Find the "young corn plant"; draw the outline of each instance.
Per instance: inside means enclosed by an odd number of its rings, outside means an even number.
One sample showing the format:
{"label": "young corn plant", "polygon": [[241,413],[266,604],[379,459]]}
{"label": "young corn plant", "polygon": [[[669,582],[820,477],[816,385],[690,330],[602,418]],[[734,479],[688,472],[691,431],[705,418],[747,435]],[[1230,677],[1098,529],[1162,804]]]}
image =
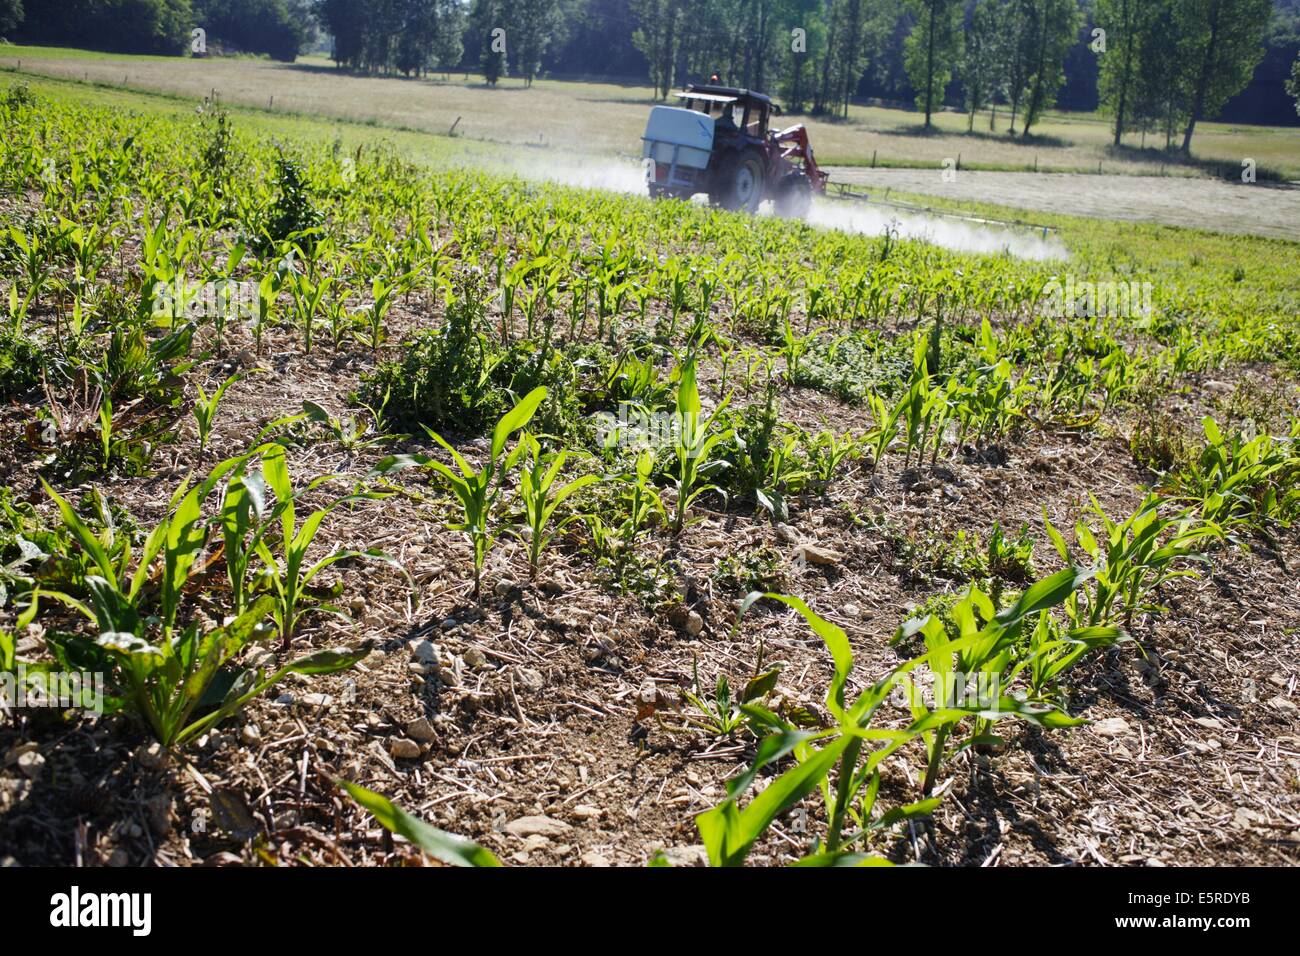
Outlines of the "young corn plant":
{"label": "young corn plant", "polygon": [[697,659],[693,660],[692,689],[684,691],[683,696],[692,709],[684,714],[685,726],[671,729],[692,732],[702,732],[711,737],[732,737],[748,723],[748,717],[743,708],[748,704],[761,700],[774,689],[781,673],[779,667],[760,673],[762,666],[761,647],[756,672],[745,684],[738,695],[734,693],[728,675],[718,674],[711,700],[700,680]]}
{"label": "young corn plant", "polygon": [[1198,458],[1170,477],[1174,492],[1184,499],[1195,503],[1204,519],[1228,529],[1246,528],[1266,534],[1271,522],[1287,528],[1300,514],[1300,459],[1294,439],[1275,439],[1264,432],[1250,437],[1239,432],[1227,439],[1213,418],[1208,417],[1202,422],[1207,444]]}
{"label": "young corn plant", "polygon": [[266,326],[274,320],[276,301],[282,285],[282,276],[272,269],[259,281],[257,289],[257,308],[253,324],[253,332],[256,354],[260,356],[262,352],[262,344]]}
{"label": "young corn plant", "polygon": [[[57,493],[45,486],[60,511],[65,527],[87,555],[95,572],[84,579],[89,598],[87,603],[64,593],[46,593],[85,615],[98,629],[92,648],[112,666],[112,690],[119,703],[141,718],[165,747],[181,746],[209,729],[291,674],[325,674],[348,668],[369,651],[313,653],[268,675],[258,667],[230,673],[233,660],[247,645],[269,639],[275,633],[261,624],[274,611],[275,602],[267,595],[220,627],[204,631],[197,620],[181,626],[177,623],[183,594],[209,536],[201,506],[217,484],[241,462],[233,459],[218,466],[201,485],[183,484],[173,497],[168,516],[148,534],[134,572],[127,578],[132,556],[129,544],[115,557]],[[66,663],[70,647],[66,641],[55,649],[56,656]],[[218,679],[224,673],[233,680]]]}
{"label": "young corn plant", "polygon": [[872,454],[871,467],[872,472],[877,470],[885,454],[897,438],[899,429],[899,420],[904,408],[901,404],[891,406],[879,395],[872,393],[868,399],[873,418],[873,425],[865,432],[864,439]]}
{"label": "young corn plant", "polygon": [[824,429],[805,441],[813,479],[823,494],[846,463],[860,459],[863,452],[863,443],[850,434],[839,435],[833,429]]}
{"label": "young corn plant", "polygon": [[530,579],[535,580],[540,568],[542,556],[553,537],[582,516],[568,515],[553,526],[552,521],[557,509],[572,495],[597,481],[599,477],[593,474],[583,475],[556,488],[556,482],[568,454],[563,451],[553,454],[544,454],[536,438],[526,431],[521,437],[520,444],[525,449],[520,474],[520,494],[524,510],[525,523],[528,533],[525,539],[528,552]]}
{"label": "young corn plant", "polygon": [[196,384],[197,397],[193,409],[199,440],[199,461],[202,463],[210,436],[218,407],[227,389],[243,377],[243,373],[236,373],[223,381],[210,397],[201,385]]}
{"label": "young corn plant", "polygon": [[357,335],[360,342],[372,349],[373,353],[377,356],[384,337],[384,325],[386,317],[392,306],[403,290],[399,281],[389,282],[377,277],[372,282],[370,304],[359,311],[364,323],[364,329]]}
{"label": "young corn plant", "polygon": [[404,435],[384,435],[379,426],[379,416],[371,409],[367,408],[371,421],[365,421],[361,416],[334,417],[323,407],[311,401],[303,401],[303,414],[306,420],[321,425],[330,439],[336,443],[345,452],[354,453],[364,448],[391,440],[400,440],[410,436]]}
{"label": "young corn plant", "polygon": [[[369,654],[369,648],[352,651],[321,651],[307,655],[268,674],[260,667],[239,669],[231,663],[249,645],[271,639],[275,630],[262,624],[273,611],[274,600],[265,594],[248,611],[215,630],[203,632],[196,622],[181,628],[171,641],[151,645],[130,630],[102,633],[97,643],[115,664],[116,680],[125,705],[142,717],[165,748],[181,747],[218,724],[292,674],[321,675],[348,669]],[[117,607],[113,620],[118,625],[139,629],[142,623]],[[218,680],[224,670],[232,679]]]}
{"label": "young corn plant", "polygon": [[[720,805],[697,816],[696,823],[712,866],[740,866],[772,822],[818,790],[826,806],[826,830],[797,865],[809,866],[880,865],[888,861],[866,851],[871,836],[894,823],[929,816],[941,801],[929,795],[951,739],[968,720],[976,724],[962,748],[988,738],[984,723],[1011,716],[1050,728],[1072,726],[1079,723],[1052,705],[1004,694],[993,701],[947,696],[943,707],[925,709],[904,729],[873,725],[897,686],[911,691],[915,672],[927,670],[941,684],[955,672],[975,673],[1003,664],[1021,640],[1026,621],[1040,612],[1059,605],[1087,579],[1088,573],[1069,568],[1031,586],[1011,609],[994,616],[985,598],[988,622],[979,627],[974,597],[956,610],[958,632],[953,638],[933,619],[909,623],[899,639],[921,633],[927,638],[927,652],[903,664],[849,703],[845,694],[854,659],[846,633],[791,596],[755,593],[742,602],[737,627],[753,604],[766,597],[796,609],[828,646],[835,673],[824,702],[834,726],[805,731],[757,703],[742,706],[752,728],[763,734],[751,767],[727,783],[727,797]],[[921,800],[874,815],[882,764],[913,741],[922,741],[928,758]],[[765,768],[792,757],[794,764],[777,775],[742,807],[741,802]]]}
{"label": "young corn plant", "polygon": [[[1091,593],[1081,591],[1072,596],[1066,611],[1072,621],[1098,627],[1120,621],[1129,629],[1137,613],[1159,614],[1165,609],[1152,602],[1152,596],[1164,583],[1181,578],[1198,576],[1196,570],[1178,566],[1186,562],[1205,562],[1204,545],[1212,539],[1222,539],[1224,533],[1218,525],[1193,518],[1188,510],[1162,516],[1163,498],[1150,494],[1132,515],[1118,522],[1109,518],[1093,496],[1091,509],[1103,527],[1098,537],[1083,519],[1075,527],[1078,544],[1091,561],[1095,583]],[[1045,529],[1064,562],[1072,563],[1069,548],[1060,532],[1052,524],[1044,511]]]}
{"label": "young corn plant", "polygon": [[613,478],[623,486],[615,512],[622,515],[621,521],[607,524],[598,514],[585,515],[585,521],[593,539],[593,544],[597,554],[615,561],[623,560],[634,551],[638,538],[649,529],[654,520],[666,520],[667,513],[660,495],[651,483],[656,459],[653,450],[644,449],[638,454],[633,470],[629,473],[613,475]]}
{"label": "young corn plant", "polygon": [[473,594],[476,599],[480,596],[482,572],[488,553],[495,540],[489,529],[491,514],[501,494],[503,478],[514,469],[524,449],[522,442],[503,458],[505,447],[511,436],[529,423],[548,394],[546,387],[538,387],[528,394],[500,419],[494,428],[487,459],[481,468],[474,468],[442,437],[426,428],[431,438],[452,456],[456,470],[425,455],[389,456],[376,466],[374,475],[387,475],[409,467],[419,467],[431,469],[449,485],[461,508],[460,520],[449,525],[450,530],[462,532],[469,538],[473,551]]}
{"label": "young corn plant", "polygon": [[804,378],[801,366],[802,360],[812,348],[825,328],[818,328],[801,335],[795,331],[788,317],[783,320],[782,331],[782,354],[786,362],[786,376],[790,386],[804,384]]}
{"label": "young corn plant", "polygon": [[1093,652],[1131,641],[1123,631],[1113,626],[1092,626],[1067,630],[1047,612],[1042,612],[1029,640],[1026,652],[1016,663],[1010,674],[1011,681],[1024,672],[1032,696],[1037,699],[1052,700],[1063,698],[1062,677],[1087,655]]}
{"label": "young corn plant", "polygon": [[[252,549],[265,564],[264,579],[275,595],[274,616],[281,638],[282,649],[288,649],[303,618],[314,609],[342,615],[341,609],[327,603],[307,604],[313,593],[312,582],[325,570],[341,561],[352,559],[378,560],[401,569],[395,560],[377,549],[355,550],[336,550],[313,563],[308,563],[308,554],[325,518],[341,506],[384,497],[383,493],[363,491],[344,496],[310,513],[299,527],[297,520],[297,499],[333,479],[333,475],[321,476],[295,491],[288,469],[284,449],[276,444],[261,448],[261,484],[275,496],[275,506],[270,509],[260,527],[253,532]],[[279,521],[278,557],[268,540],[268,532]],[[243,482],[243,494],[249,494],[253,486]],[[336,598],[343,588],[340,584],[330,596]]]}
{"label": "young corn plant", "polygon": [[332,278],[322,276],[314,280],[306,274],[294,272],[288,283],[294,303],[295,315],[301,327],[304,354],[308,354],[312,351],[316,321],[324,300],[335,282]]}
{"label": "young corn plant", "polygon": [[715,429],[715,423],[730,401],[726,398],[710,416],[703,418],[696,377],[697,369],[695,358],[689,358],[681,368],[676,405],[674,450],[676,457],[675,485],[676,495],[672,524],[673,532],[678,535],[685,526],[691,504],[709,490],[719,490],[716,485],[707,483],[710,477],[727,465],[723,460],[710,458],[714,449],[731,434],[728,430]]}

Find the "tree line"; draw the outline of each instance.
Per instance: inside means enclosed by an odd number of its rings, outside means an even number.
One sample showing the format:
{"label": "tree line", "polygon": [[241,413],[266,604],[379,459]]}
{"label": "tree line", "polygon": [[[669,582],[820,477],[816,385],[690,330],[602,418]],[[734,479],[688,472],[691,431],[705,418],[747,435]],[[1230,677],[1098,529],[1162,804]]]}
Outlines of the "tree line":
{"label": "tree line", "polygon": [[1102,109],[1113,118],[1115,144],[1130,134],[1163,136],[1165,145],[1190,150],[1197,123],[1250,100],[1257,112],[1250,120],[1279,122],[1292,112],[1286,90],[1300,91],[1300,0],[0,0],[0,32],[28,42],[61,43],[138,53],[180,53],[191,49],[196,25],[216,52],[252,52],[291,60],[323,30],[341,68],[418,77],[437,69],[478,69],[490,86],[509,75],[530,83],[540,74],[615,76],[648,80],[662,99],[681,83],[718,75],[727,83],[776,93],[793,112],[846,116],[850,102],[871,96],[889,102],[913,102],[930,129],[935,113],[952,106],[966,110],[968,130],[984,112],[993,131],[1001,114],[1010,133],[1028,137],[1049,108]]}
{"label": "tree line", "polygon": [[[61,45],[134,54],[177,54],[202,51],[211,44],[210,52],[255,53],[292,61],[316,33],[313,0],[0,0],[0,35],[30,43]],[[195,28],[204,30],[202,42],[196,42]]]}

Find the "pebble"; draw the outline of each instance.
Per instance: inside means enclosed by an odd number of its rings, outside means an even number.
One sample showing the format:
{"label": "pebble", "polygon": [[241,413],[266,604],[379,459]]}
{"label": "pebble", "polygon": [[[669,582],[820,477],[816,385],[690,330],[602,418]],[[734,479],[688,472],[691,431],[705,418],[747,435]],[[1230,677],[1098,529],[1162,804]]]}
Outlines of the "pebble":
{"label": "pebble", "polygon": [[818,547],[813,545],[804,544],[796,548],[794,556],[795,561],[803,561],[809,564],[825,566],[837,566],[842,560],[842,555],[835,551]]}
{"label": "pebble", "polygon": [[545,679],[539,671],[529,668],[519,667],[516,670],[516,678],[522,690],[531,693],[538,693],[545,687]]}
{"label": "pebble", "polygon": [[437,647],[427,639],[412,643],[411,650],[413,660],[422,664],[435,666],[439,664],[439,656]]}
{"label": "pebble", "polygon": [[427,718],[421,717],[406,723],[405,730],[407,736],[420,743],[433,743],[436,738],[436,733],[432,725]]}
{"label": "pebble", "polygon": [[169,794],[160,794],[150,798],[146,802],[146,812],[150,830],[157,839],[164,839],[171,830],[173,801]]}
{"label": "pebble", "polygon": [[565,836],[572,828],[570,824],[547,816],[539,815],[523,816],[505,825],[505,830],[512,835],[520,837],[543,836],[552,838]]}
{"label": "pebble", "polygon": [[45,757],[36,751],[29,751],[19,756],[16,762],[20,772],[29,779],[35,781],[39,780],[43,773],[45,764]]}
{"label": "pebble", "polygon": [[7,766],[14,765],[23,754],[38,750],[38,744],[29,740],[28,742],[17,744],[9,748],[5,755],[4,764]]}
{"label": "pebble", "polygon": [[708,857],[706,848],[702,845],[691,845],[687,846],[662,848],[662,854],[673,867],[708,867]]}
{"label": "pebble", "polygon": [[507,578],[498,581],[494,587],[494,593],[499,597],[504,597],[511,593],[516,587],[516,583],[512,580]]}
{"label": "pebble", "polygon": [[588,851],[581,856],[580,861],[585,866],[596,868],[607,868],[613,866],[607,857],[593,851]]}
{"label": "pebble", "polygon": [[395,759],[417,759],[422,755],[419,745],[410,739],[402,738],[392,738],[389,742],[389,754]]}
{"label": "pebble", "polygon": [[580,804],[571,809],[571,816],[581,820],[592,820],[599,819],[604,813],[603,809],[586,804]]}
{"label": "pebble", "polygon": [[476,647],[471,647],[466,650],[462,656],[465,665],[472,669],[477,670],[484,668],[487,664],[487,658],[483,651]]}
{"label": "pebble", "polygon": [[704,628],[704,620],[698,612],[690,611],[686,619],[685,626],[686,632],[692,636],[699,636]]}
{"label": "pebble", "polygon": [[1104,719],[1091,724],[1091,729],[1095,734],[1105,737],[1116,737],[1130,733],[1131,729],[1127,721],[1119,717]]}
{"label": "pebble", "polygon": [[300,706],[311,709],[321,709],[331,707],[334,701],[331,695],[320,693],[312,693],[306,695],[301,699]]}
{"label": "pebble", "polygon": [[1256,812],[1248,808],[1240,807],[1235,812],[1232,822],[1233,826],[1239,829],[1249,829],[1260,821],[1260,815]]}
{"label": "pebble", "polygon": [[148,771],[159,771],[166,767],[169,761],[169,755],[159,742],[154,742],[140,746],[135,753],[135,760],[141,768]]}

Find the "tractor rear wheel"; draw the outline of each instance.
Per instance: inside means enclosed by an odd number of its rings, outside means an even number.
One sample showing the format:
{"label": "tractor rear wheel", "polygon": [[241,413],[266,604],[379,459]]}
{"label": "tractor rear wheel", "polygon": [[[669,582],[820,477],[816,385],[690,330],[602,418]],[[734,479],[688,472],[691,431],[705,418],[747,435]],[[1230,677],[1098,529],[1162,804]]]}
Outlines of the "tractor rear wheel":
{"label": "tractor rear wheel", "polygon": [[811,181],[804,172],[792,172],[783,179],[778,186],[775,203],[775,211],[780,217],[794,219],[805,219],[810,211],[813,199],[813,189]]}
{"label": "tractor rear wheel", "polygon": [[762,158],[754,151],[731,153],[722,162],[717,172],[715,181],[714,202],[728,210],[756,213],[764,198],[764,168]]}

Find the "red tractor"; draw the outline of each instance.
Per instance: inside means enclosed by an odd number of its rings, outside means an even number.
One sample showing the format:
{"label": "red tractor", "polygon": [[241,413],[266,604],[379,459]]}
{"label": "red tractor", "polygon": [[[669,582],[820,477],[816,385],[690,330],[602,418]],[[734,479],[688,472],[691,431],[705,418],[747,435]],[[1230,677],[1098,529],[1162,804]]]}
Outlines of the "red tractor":
{"label": "red tractor", "polygon": [[818,166],[804,125],[777,131],[769,130],[770,118],[780,115],[780,107],[767,96],[747,90],[711,85],[690,85],[676,95],[682,102],[682,107],[653,107],[643,139],[650,196],[688,199],[697,193],[706,193],[712,203],[726,209],[756,212],[765,200],[772,199],[777,215],[804,219],[816,194],[825,194],[828,177]]}

